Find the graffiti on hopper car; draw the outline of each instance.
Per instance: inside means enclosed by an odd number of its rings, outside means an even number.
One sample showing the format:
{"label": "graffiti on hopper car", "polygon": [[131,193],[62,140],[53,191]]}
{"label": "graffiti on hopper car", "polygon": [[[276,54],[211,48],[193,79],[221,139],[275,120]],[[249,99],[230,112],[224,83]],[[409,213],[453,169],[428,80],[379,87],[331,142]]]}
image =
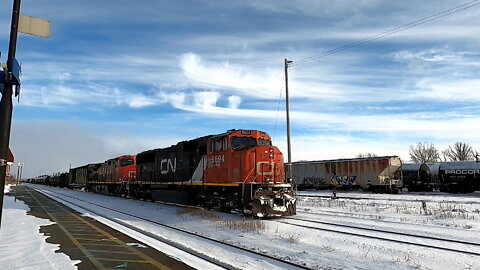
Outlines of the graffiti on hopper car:
{"label": "graffiti on hopper car", "polygon": [[333,185],[340,185],[344,186],[355,185],[356,183],[356,176],[341,176],[335,175],[331,177],[330,182]]}
{"label": "graffiti on hopper car", "polygon": [[326,182],[324,178],[320,177],[305,177],[303,180],[304,185],[318,185],[325,184]]}

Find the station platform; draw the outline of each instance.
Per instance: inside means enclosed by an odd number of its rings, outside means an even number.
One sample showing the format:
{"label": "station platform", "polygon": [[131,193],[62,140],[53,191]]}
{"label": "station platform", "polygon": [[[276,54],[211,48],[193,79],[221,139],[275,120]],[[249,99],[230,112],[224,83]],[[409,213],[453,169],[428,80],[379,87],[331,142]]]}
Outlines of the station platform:
{"label": "station platform", "polygon": [[46,242],[60,244],[60,249],[55,252],[63,252],[73,260],[79,260],[82,262],[76,265],[80,270],[101,269],[139,269],[143,270],[158,269],[194,269],[189,266],[170,257],[155,249],[101,223],[91,218],[83,216],[72,209],[65,206],[26,186],[13,187],[16,191],[17,199],[22,201],[30,207],[28,214],[41,218],[48,219],[56,223],[51,225],[41,227],[39,231],[48,237]]}

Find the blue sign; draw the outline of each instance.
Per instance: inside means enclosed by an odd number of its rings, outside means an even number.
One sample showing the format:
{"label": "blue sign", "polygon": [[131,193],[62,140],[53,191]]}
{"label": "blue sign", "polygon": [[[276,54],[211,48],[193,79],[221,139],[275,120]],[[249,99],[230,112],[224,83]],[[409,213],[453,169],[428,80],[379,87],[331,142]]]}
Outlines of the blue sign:
{"label": "blue sign", "polygon": [[[21,66],[20,65],[16,59],[14,59],[12,65],[12,69],[10,72],[12,75],[12,83],[15,85],[20,85]],[[5,83],[6,79],[5,72],[4,70],[0,70],[0,83],[3,84]]]}

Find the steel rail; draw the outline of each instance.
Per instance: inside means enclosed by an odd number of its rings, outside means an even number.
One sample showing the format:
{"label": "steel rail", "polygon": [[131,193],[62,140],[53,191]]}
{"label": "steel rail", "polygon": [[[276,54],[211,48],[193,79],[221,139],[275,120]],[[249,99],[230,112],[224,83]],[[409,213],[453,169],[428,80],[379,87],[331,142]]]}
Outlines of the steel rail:
{"label": "steel rail", "polygon": [[[277,222],[294,226],[316,230],[332,232],[342,234],[374,239],[379,240],[411,245],[441,250],[459,253],[470,255],[480,256],[480,253],[457,249],[425,244],[419,243],[414,243],[406,241],[393,239],[377,236],[367,235],[359,233],[349,232],[331,229],[325,228],[316,227],[305,225],[293,223],[286,221],[279,221],[281,220],[275,222]],[[306,222],[316,223],[334,226],[347,227],[354,229],[358,229],[363,230],[379,232],[386,233],[395,234],[397,233],[383,231],[379,230],[360,227],[350,226],[342,224],[337,224],[317,221],[305,220],[298,219],[298,220]],[[410,237],[427,238],[432,240],[441,241],[450,241],[445,239],[438,238],[438,239],[415,235],[410,235],[402,233],[397,234]],[[462,242],[461,244],[477,246],[480,246],[478,243]],[[294,220],[297,218],[284,218],[287,219]]]}
{"label": "steel rail", "polygon": [[[312,269],[303,265],[288,261],[266,254],[262,253],[232,244],[231,244],[192,232],[159,222],[150,220],[146,218],[121,211],[101,205],[70,196],[49,190],[49,192],[55,193],[67,197],[108,210],[139,219],[143,221],[164,227],[173,230],[205,240],[218,244],[221,244],[228,247],[240,250],[275,261],[281,263],[301,269]],[[47,196],[51,196],[85,210],[95,214],[126,227],[160,241],[173,246],[188,253],[192,252],[196,256],[227,269],[238,269],[236,267],[226,264],[199,252],[159,236],[116,219],[107,216],[90,209],[88,209],[79,205],[65,200],[59,197],[36,189],[38,191]]]}

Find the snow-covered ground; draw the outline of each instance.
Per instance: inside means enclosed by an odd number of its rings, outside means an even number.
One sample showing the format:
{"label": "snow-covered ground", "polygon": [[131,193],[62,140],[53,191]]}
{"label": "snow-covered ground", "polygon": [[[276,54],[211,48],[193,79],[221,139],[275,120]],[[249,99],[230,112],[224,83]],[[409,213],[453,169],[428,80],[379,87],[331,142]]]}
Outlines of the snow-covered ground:
{"label": "snow-covered ground", "polygon": [[[0,231],[0,269],[4,270],[31,269],[39,270],[64,269],[78,269],[74,265],[81,261],[73,261],[66,255],[62,253],[54,253],[60,247],[54,244],[46,243],[46,237],[39,232],[40,226],[44,226],[52,224],[49,220],[43,219],[28,215],[29,207],[19,200],[15,201],[13,196],[4,196],[4,200],[2,220]],[[5,193],[9,192],[10,187],[6,186]]]}
{"label": "snow-covered ground", "polygon": [[[239,215],[193,209],[181,208],[169,205],[111,197],[77,191],[40,186],[33,186],[46,194],[50,194],[92,210],[102,215],[111,216],[123,222],[209,255],[236,267],[246,269],[270,269],[279,267],[270,263],[261,261],[245,253],[230,251],[213,244],[195,240],[140,219],[129,217],[87,203],[92,202],[154,221],[163,223],[244,247],[257,250],[298,263],[304,263],[307,267],[323,269],[480,269],[480,256],[465,254],[343,234],[333,232],[302,228],[280,222],[299,222],[291,219],[277,219],[261,220],[246,218]],[[297,218],[387,230],[480,243],[480,194],[478,193],[462,195],[434,194],[401,194],[397,195],[356,193],[349,193],[344,196],[366,198],[357,200],[299,197],[297,208]],[[155,241],[147,239],[120,226],[111,224],[121,231],[141,241],[159,249]],[[3,220],[4,224],[8,223],[10,208],[5,207]],[[323,191],[314,191],[301,194],[324,195],[332,193]],[[0,249],[0,257],[10,259],[2,245]],[[89,215],[104,222],[108,222],[94,213]],[[480,253],[480,247],[473,247],[471,251]],[[171,251],[173,256],[185,260],[174,251]],[[205,268],[188,261],[189,265]],[[338,226],[337,230],[346,230]],[[341,198],[344,193],[337,193]],[[3,237],[3,224],[1,242]]]}

